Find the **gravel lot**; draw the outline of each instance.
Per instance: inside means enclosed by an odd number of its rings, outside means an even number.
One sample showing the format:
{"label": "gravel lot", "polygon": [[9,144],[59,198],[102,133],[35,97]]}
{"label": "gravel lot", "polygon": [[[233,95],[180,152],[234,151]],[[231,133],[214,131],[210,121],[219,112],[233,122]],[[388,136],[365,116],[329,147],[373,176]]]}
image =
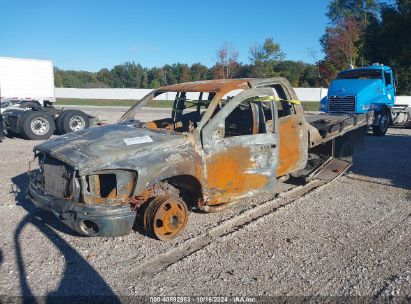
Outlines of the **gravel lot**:
{"label": "gravel lot", "polygon": [[[367,135],[365,149],[355,157],[355,164],[345,176],[318,188],[282,207],[282,197],[266,203],[270,211],[258,216],[261,204],[253,201],[241,202],[225,212],[216,214],[191,213],[188,225],[181,237],[169,242],[160,242],[144,236],[137,230],[126,236],[115,238],[88,238],[77,235],[61,224],[52,215],[37,209],[25,197],[28,163],[32,158],[32,148],[40,142],[7,138],[0,146],[0,224],[0,295],[55,296],[105,295],[118,297],[138,295],[161,296],[286,296],[288,300],[298,296],[364,296],[376,300],[392,297],[397,301],[410,301],[411,295],[411,130],[390,129],[389,134],[381,138]],[[123,109],[87,109],[111,123],[122,114]],[[139,119],[144,121],[151,117],[164,115],[164,110],[146,110]]]}

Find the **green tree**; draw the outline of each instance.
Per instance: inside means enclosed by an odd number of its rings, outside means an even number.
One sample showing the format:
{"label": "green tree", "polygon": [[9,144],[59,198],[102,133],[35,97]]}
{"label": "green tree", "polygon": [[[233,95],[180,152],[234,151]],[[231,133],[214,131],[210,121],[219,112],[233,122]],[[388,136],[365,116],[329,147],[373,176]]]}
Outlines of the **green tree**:
{"label": "green tree", "polygon": [[209,69],[205,66],[199,63],[195,63],[191,65],[190,69],[191,81],[197,81],[204,80],[208,79]]}
{"label": "green tree", "polygon": [[[104,68],[97,72],[79,71],[55,69],[55,87],[87,88],[109,87],[118,88],[157,88],[161,86],[190,81],[227,77],[235,78],[262,77],[282,76],[287,78],[296,86],[301,86],[312,85],[316,83],[316,74],[319,70],[314,66],[300,62],[288,61],[283,61],[285,55],[281,50],[280,46],[271,39],[266,39],[263,45],[261,45],[255,54],[255,60],[250,64],[237,63],[236,55],[229,60],[230,56],[223,56],[225,64],[230,65],[228,69],[226,65],[223,69],[218,65],[209,68],[199,63],[195,63],[190,66],[182,63],[167,64],[162,67],[145,68],[140,65],[133,62],[128,62],[114,66],[111,70]],[[261,64],[262,73],[256,74],[256,65]]]}
{"label": "green tree", "polygon": [[320,70],[324,83],[328,85],[340,70],[346,68],[350,65],[357,66],[362,66],[366,64],[365,55],[365,46],[364,42],[367,34],[367,28],[370,23],[377,19],[379,15],[380,0],[332,0],[328,7],[328,11],[326,14],[329,19],[329,24],[326,28],[325,33],[320,40],[325,56],[324,60],[319,62]]}
{"label": "green tree", "polygon": [[274,42],[272,38],[267,38],[263,45],[256,44],[249,48],[250,57],[249,57],[253,67],[252,70],[252,77],[271,77],[279,75],[275,71],[274,66],[285,58],[285,54],[278,43]]}
{"label": "green tree", "polygon": [[342,19],[336,27],[330,27],[326,29],[326,34],[322,37],[321,42],[325,55],[325,59],[320,62],[320,69],[327,84],[333,79],[340,70],[348,68],[351,65],[355,66],[360,54],[360,50],[358,44],[360,42],[362,29],[360,24],[355,19],[351,18],[349,19]]}
{"label": "green tree", "polygon": [[145,76],[146,70],[140,64],[136,64],[133,62],[126,62],[126,63],[119,65],[114,66],[112,70],[110,71],[112,76],[112,83],[114,87],[140,88],[143,87],[143,80]]}
{"label": "green tree", "polygon": [[366,23],[367,17],[372,16],[378,15],[379,8],[381,4],[378,0],[332,0],[328,7],[328,12],[325,14],[334,25],[346,19],[353,18],[358,21],[362,21]]}
{"label": "green tree", "polygon": [[299,86],[302,87],[316,87],[321,84],[320,83],[319,70],[317,65],[307,64],[305,67],[304,71],[300,78],[300,82]]}
{"label": "green tree", "polygon": [[159,87],[167,84],[165,80],[164,69],[162,68],[156,68],[154,67],[149,70],[147,74],[148,87],[151,88],[157,88]]}
{"label": "green tree", "polygon": [[396,90],[400,94],[411,94],[411,35],[409,29],[411,29],[411,0],[397,0],[395,4],[390,5],[386,4],[382,5],[381,10],[381,19],[374,20],[370,23],[368,28],[365,42],[366,46],[365,55],[366,59],[370,62],[379,62],[391,66],[395,72],[398,85]]}
{"label": "green tree", "polygon": [[176,68],[175,69],[176,64],[171,65],[167,64],[163,66],[165,83],[169,85],[178,83],[178,77],[177,73]]}
{"label": "green tree", "polygon": [[63,87],[63,78],[61,70],[57,69],[59,68],[54,68],[54,83],[55,87]]}
{"label": "green tree", "polygon": [[238,78],[246,78],[253,77],[253,66],[250,64],[239,64],[239,66],[237,70],[236,71],[235,77]]}
{"label": "green tree", "polygon": [[98,80],[104,84],[108,87],[112,87],[113,85],[113,77],[111,73],[107,68],[104,68],[99,71],[98,71],[96,76],[97,80]]}
{"label": "green tree", "polygon": [[275,73],[279,76],[287,78],[290,82],[292,86],[296,87],[300,86],[300,84],[306,65],[306,64],[302,62],[288,61],[282,61],[275,65],[274,68]]}

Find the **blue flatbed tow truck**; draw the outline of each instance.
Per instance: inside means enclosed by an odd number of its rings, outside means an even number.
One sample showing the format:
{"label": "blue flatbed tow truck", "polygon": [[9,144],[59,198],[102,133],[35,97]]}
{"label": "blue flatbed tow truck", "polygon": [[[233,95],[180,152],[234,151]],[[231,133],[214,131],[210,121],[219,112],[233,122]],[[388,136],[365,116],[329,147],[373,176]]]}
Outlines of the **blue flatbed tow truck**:
{"label": "blue flatbed tow truck", "polygon": [[329,113],[366,113],[372,110],[374,111],[374,121],[372,125],[372,130],[375,135],[382,136],[386,133],[389,125],[411,127],[411,107],[406,104],[403,105],[396,103],[395,80],[391,67],[378,64],[365,67],[341,71],[329,87],[327,96],[322,99],[320,103],[320,110]]}

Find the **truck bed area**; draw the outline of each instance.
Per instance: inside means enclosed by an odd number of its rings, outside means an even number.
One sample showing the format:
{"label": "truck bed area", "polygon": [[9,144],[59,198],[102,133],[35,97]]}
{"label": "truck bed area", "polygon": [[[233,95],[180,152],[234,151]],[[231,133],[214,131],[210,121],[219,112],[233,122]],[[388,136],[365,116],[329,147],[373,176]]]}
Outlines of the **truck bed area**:
{"label": "truck bed area", "polygon": [[[306,121],[314,128],[310,130],[311,141],[310,139],[310,146],[313,147],[330,140],[338,136],[341,136],[348,132],[350,132],[360,128],[368,126],[372,124],[374,115],[373,111],[362,114],[325,113],[317,114],[307,114],[305,117]],[[313,131],[316,130],[317,132]]]}

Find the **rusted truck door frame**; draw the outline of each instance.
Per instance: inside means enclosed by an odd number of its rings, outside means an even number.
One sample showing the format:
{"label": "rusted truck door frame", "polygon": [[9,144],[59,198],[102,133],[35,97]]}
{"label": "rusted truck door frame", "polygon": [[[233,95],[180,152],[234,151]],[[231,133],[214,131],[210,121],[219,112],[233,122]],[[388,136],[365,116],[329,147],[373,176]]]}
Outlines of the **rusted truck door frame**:
{"label": "rusted truck door frame", "polygon": [[271,193],[275,192],[278,151],[278,135],[275,131],[277,122],[277,112],[275,103],[271,102],[271,109],[273,122],[271,129],[262,134],[241,135],[224,138],[226,118],[243,102],[250,98],[276,95],[273,89],[268,87],[250,89],[239,94],[229,101],[201,130],[202,142],[204,154],[203,159],[203,171],[205,200],[211,205],[216,205],[236,200],[242,197],[249,197],[256,194]]}
{"label": "rusted truck door frame", "polygon": [[273,85],[280,98],[285,99],[281,101],[282,105],[283,113],[282,117],[278,117],[279,141],[279,161],[277,171],[277,176],[279,177],[304,168],[307,161],[308,141],[307,134],[304,130],[304,114],[301,106],[292,104],[286,100],[291,99],[296,99],[296,97],[289,95],[287,90],[284,90],[284,87],[280,85]]}

